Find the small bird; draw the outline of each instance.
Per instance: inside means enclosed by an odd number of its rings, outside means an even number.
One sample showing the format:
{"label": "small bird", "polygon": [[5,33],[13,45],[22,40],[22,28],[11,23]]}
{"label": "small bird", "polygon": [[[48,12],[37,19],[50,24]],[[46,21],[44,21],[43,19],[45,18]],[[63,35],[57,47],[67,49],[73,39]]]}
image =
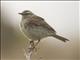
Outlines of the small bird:
{"label": "small bird", "polygon": [[69,41],[69,40],[61,36],[57,35],[56,31],[49,25],[48,24],[43,18],[36,15],[29,10],[25,10],[21,13],[18,14],[22,15],[22,19],[20,23],[21,29],[26,36],[32,40],[30,42],[33,46],[34,42],[33,44],[34,41],[38,41],[37,44],[39,43],[41,39],[47,37],[51,36],[56,38],[64,42]]}

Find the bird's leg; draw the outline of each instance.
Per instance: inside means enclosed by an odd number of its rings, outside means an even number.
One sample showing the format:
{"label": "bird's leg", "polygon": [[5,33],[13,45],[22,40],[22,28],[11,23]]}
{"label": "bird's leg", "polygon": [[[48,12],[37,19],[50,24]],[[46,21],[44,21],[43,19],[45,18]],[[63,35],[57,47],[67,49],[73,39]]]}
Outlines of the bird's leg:
{"label": "bird's leg", "polygon": [[36,47],[40,41],[39,39],[35,45]]}
{"label": "bird's leg", "polygon": [[30,41],[29,52],[33,51],[35,47],[34,42],[35,41]]}
{"label": "bird's leg", "polygon": [[35,42],[31,40],[30,43],[30,45],[28,49],[28,53],[29,52],[36,50],[35,51],[37,50],[36,47],[40,41],[39,39],[35,44]]}
{"label": "bird's leg", "polygon": [[35,43],[34,47],[35,45],[35,51],[37,51],[36,45],[37,46],[39,44],[40,40],[39,40]]}

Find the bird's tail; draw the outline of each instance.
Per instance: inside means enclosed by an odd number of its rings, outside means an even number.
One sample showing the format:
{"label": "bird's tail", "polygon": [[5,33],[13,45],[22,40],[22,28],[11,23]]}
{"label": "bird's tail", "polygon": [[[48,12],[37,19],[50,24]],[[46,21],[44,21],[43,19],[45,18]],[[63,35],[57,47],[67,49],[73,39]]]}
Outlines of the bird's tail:
{"label": "bird's tail", "polygon": [[57,35],[52,35],[56,38],[59,39],[64,42],[69,41],[69,40],[61,36]]}

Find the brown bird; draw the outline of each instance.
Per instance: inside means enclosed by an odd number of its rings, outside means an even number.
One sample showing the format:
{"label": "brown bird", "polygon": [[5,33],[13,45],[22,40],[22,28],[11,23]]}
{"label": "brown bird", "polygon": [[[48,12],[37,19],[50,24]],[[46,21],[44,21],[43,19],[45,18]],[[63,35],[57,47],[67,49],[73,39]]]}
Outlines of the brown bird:
{"label": "brown bird", "polygon": [[41,39],[47,37],[51,36],[56,38],[64,42],[69,41],[69,40],[61,36],[57,35],[55,30],[49,25],[48,26],[48,22],[47,24],[46,21],[42,18],[36,15],[30,11],[28,10],[23,11],[22,13],[18,13],[22,15],[22,20],[20,24],[22,30],[27,37],[31,39],[31,42],[29,42],[35,44],[33,43],[36,39],[38,41],[37,45]]}

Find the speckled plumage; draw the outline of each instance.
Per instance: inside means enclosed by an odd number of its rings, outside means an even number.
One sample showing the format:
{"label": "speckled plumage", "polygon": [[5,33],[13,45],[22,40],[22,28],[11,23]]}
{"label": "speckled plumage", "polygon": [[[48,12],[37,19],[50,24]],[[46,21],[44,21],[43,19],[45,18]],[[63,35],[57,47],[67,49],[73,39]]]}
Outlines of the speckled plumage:
{"label": "speckled plumage", "polygon": [[[23,13],[21,13],[22,17],[22,20],[20,24],[21,26],[21,28],[25,35],[29,38],[33,40],[39,40],[45,37],[52,36],[65,42],[66,41],[67,41],[69,40],[65,38],[60,36],[56,35],[56,31],[45,22],[44,19],[38,16],[37,16],[30,11],[23,11]],[[27,14],[27,12],[28,12],[28,13]]]}

